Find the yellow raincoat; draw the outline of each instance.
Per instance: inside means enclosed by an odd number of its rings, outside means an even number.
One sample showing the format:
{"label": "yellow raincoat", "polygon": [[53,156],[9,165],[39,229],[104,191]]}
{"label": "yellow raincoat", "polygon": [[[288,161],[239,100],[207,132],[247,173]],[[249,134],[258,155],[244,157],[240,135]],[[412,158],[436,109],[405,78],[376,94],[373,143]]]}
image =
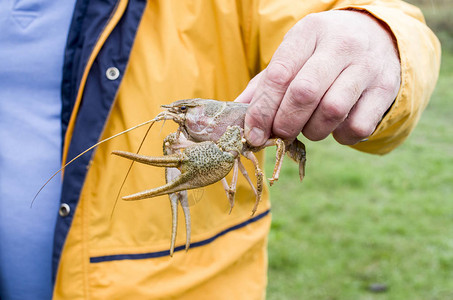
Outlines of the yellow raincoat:
{"label": "yellow raincoat", "polygon": [[[286,32],[299,20],[308,14],[334,9],[364,9],[388,25],[396,38],[401,60],[402,78],[401,88],[394,104],[369,140],[353,147],[359,150],[383,155],[401,143],[414,127],[433,90],[439,69],[440,47],[437,39],[425,25],[419,9],[399,1],[312,1],[276,0],[150,1],[118,0],[108,4],[97,1],[78,1],[68,41],[63,86],[67,126],[63,156],[67,161],[88,146],[153,117],[160,111],[160,105],[180,99],[199,97],[233,101],[245,87],[250,79],[267,65]],[[171,218],[170,204],[167,196],[132,202],[119,201],[113,209],[119,187],[128,169],[129,161],[109,155],[112,150],[136,151],[146,129],[139,129],[106,143],[65,171],[61,213],[57,224],[54,256],[55,280],[54,299],[261,299],[265,298],[267,263],[267,236],[270,226],[270,206],[267,190],[255,216],[250,216],[255,197],[243,178],[238,181],[236,204],[231,214],[226,196],[220,183],[190,193],[192,224],[192,248],[187,252],[177,251],[173,257],[169,257]],[[120,194],[127,195],[164,184],[164,170],[135,163]],[[155,124],[140,153],[155,156],[162,155],[162,139],[177,126],[168,122],[162,127]],[[184,220],[180,212],[177,247],[185,244]],[[250,175],[254,173],[251,164],[246,164]]]}

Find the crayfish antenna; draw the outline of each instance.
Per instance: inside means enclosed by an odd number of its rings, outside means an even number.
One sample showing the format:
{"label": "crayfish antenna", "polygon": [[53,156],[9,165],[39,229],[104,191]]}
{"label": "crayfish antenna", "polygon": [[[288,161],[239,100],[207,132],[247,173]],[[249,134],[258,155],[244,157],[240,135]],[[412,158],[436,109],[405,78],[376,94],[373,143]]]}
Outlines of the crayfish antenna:
{"label": "crayfish antenna", "polygon": [[[123,180],[116,196],[114,205],[112,209],[110,219],[113,217],[113,214],[115,210],[119,197],[124,185],[127,178],[131,170],[134,163],[134,161],[132,161],[129,166],[128,170]],[[136,152],[136,154],[139,154],[140,151],[149,132],[154,123],[155,122],[151,123],[146,132]],[[156,117],[154,120],[155,120],[158,118]],[[165,123],[165,118],[164,121]]]}
{"label": "crayfish antenna", "polygon": [[44,188],[55,176],[61,172],[68,166],[77,159],[86,153],[100,145],[114,138],[138,128],[151,123],[150,127],[157,121],[157,117],[150,120],[144,122],[114,135],[99,142],[88,148],[79,154],[64,165],[47,180],[41,187],[35,195],[32,201],[31,202],[30,207],[31,209],[36,199],[40,193]]}

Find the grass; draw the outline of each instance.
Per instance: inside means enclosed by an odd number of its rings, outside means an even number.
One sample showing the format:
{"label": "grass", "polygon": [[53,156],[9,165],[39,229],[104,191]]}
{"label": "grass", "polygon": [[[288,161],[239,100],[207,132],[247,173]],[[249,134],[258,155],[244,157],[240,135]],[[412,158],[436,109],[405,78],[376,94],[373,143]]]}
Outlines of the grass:
{"label": "grass", "polygon": [[[393,152],[385,156],[373,156],[338,145],[332,138],[319,142],[307,142],[308,154],[307,175],[302,185],[298,181],[297,166],[289,160],[285,161],[280,181],[271,188],[273,207],[273,221],[269,242],[269,272],[268,299],[453,299],[453,131],[451,119],[453,112],[453,51],[443,53],[441,76],[432,99],[416,129],[406,142]],[[273,168],[273,154],[267,153],[267,172]]]}

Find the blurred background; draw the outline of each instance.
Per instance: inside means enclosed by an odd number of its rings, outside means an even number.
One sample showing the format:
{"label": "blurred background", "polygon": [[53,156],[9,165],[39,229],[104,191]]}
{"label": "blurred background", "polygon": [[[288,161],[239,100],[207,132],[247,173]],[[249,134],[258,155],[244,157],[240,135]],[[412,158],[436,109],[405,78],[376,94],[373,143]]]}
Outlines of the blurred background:
{"label": "blurred background", "polygon": [[[271,189],[273,208],[273,222],[269,242],[269,274],[268,299],[453,299],[453,127],[453,6],[453,0],[408,0],[422,9],[428,24],[442,42],[442,64],[439,81],[430,103],[415,130],[404,144],[387,156],[374,156],[339,146],[332,138],[319,142],[306,142],[308,150],[307,175],[302,184],[298,182],[297,165],[286,159],[280,179]],[[267,156],[267,173],[273,169],[274,152],[268,151]]]}

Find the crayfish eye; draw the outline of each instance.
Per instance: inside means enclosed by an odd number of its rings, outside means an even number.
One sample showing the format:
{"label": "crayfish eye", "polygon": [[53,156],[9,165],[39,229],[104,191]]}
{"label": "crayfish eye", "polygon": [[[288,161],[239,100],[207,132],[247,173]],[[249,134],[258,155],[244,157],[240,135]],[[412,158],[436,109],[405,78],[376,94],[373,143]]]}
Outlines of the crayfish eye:
{"label": "crayfish eye", "polygon": [[187,110],[187,106],[184,105],[180,107],[180,111],[183,112],[185,112]]}

